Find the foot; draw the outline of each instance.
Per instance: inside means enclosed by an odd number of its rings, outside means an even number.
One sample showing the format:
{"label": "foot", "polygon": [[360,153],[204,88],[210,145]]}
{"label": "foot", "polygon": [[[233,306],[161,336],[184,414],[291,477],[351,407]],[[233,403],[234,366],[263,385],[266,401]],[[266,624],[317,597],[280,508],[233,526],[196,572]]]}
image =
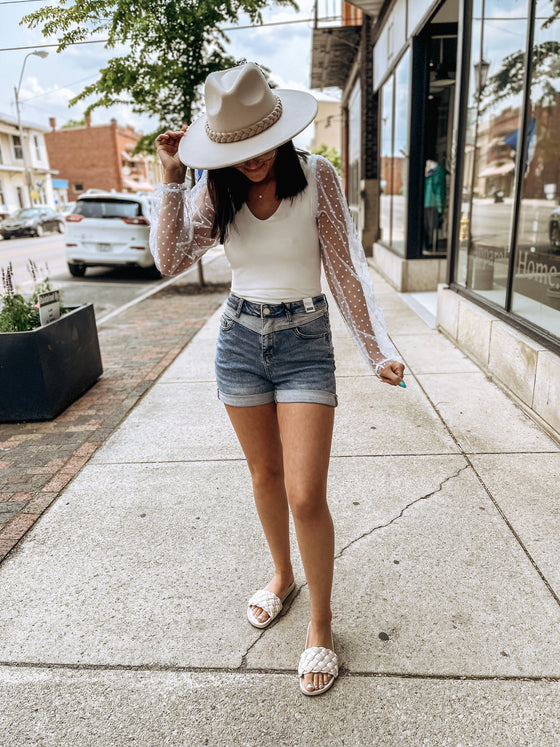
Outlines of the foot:
{"label": "foot", "polygon": [[[319,623],[312,623],[307,642],[307,649],[316,646],[333,650],[332,633],[330,621]],[[332,680],[332,675],[321,673],[310,673],[303,676],[304,689],[310,692],[323,689]]]}
{"label": "foot", "polygon": [[[294,576],[292,571],[286,575],[275,573],[274,577],[265,588],[273,593],[283,602],[291,585],[294,581]],[[260,623],[265,623],[269,618],[269,614],[260,607],[251,605],[252,613]]]}

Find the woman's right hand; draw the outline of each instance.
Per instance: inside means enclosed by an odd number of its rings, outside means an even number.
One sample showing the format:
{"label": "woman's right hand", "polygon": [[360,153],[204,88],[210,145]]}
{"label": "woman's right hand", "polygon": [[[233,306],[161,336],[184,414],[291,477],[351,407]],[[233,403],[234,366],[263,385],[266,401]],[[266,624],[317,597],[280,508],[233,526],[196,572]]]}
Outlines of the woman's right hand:
{"label": "woman's right hand", "polygon": [[181,183],[185,180],[186,169],[185,165],[180,161],[178,154],[179,143],[187,129],[186,123],[179,131],[168,131],[158,136],[155,141],[157,152],[163,167],[165,175],[163,180],[168,183],[173,182]]}

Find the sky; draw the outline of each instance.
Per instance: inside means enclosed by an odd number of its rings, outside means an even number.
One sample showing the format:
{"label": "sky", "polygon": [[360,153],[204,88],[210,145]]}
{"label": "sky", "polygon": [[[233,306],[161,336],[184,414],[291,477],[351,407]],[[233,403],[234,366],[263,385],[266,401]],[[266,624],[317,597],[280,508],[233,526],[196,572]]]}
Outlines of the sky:
{"label": "sky", "polygon": [[[96,80],[109,55],[102,44],[75,46],[58,55],[55,48],[48,48],[49,56],[44,59],[34,56],[28,57],[20,90],[21,119],[49,128],[49,117],[55,116],[58,127],[71,119],[80,119],[86,104],[80,103],[69,109],[68,101],[90,83]],[[273,79],[279,87],[308,90],[310,71],[312,22],[229,31],[230,42],[226,50],[236,58],[244,58],[260,63],[271,69]],[[19,79],[25,55],[34,49],[9,51],[5,48],[29,46],[38,48],[48,42],[38,29],[31,30],[19,23],[22,17],[49,1],[4,2],[0,1],[0,113],[16,116],[14,91]],[[157,127],[157,120],[135,114],[126,105],[118,105],[109,110],[97,109],[92,113],[92,124],[104,124],[114,117],[121,124],[134,126],[138,131],[149,132]],[[299,11],[269,4],[263,14],[265,23],[311,19],[313,15],[313,0],[299,0]],[[314,131],[311,126],[297,138],[297,145],[308,147]],[[313,91],[318,98],[333,98],[333,92],[322,93]],[[248,19],[241,19],[240,25],[249,24]]]}

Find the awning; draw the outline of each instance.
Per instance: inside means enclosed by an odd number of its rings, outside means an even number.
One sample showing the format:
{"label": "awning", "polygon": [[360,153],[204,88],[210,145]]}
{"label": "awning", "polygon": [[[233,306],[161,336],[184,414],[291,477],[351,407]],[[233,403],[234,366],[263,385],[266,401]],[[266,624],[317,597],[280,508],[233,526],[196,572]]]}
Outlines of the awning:
{"label": "awning", "polygon": [[496,176],[502,176],[507,174],[511,172],[515,169],[515,163],[512,161],[501,165],[489,165],[478,174],[478,178],[486,178]]}
{"label": "awning", "polygon": [[[516,150],[518,146],[519,134],[519,129],[516,129],[504,138],[505,143],[511,147],[512,149]],[[536,120],[537,119],[533,118],[529,120],[527,128],[527,144],[529,145],[530,141],[533,137],[535,133],[536,129]]]}
{"label": "awning", "polygon": [[353,63],[359,47],[361,35],[361,26],[345,26],[343,27],[326,27],[313,29],[312,40],[311,71],[311,78],[310,87],[320,89],[333,86],[343,88],[346,83]]}
{"label": "awning", "polygon": [[123,186],[128,189],[135,191],[155,191],[155,189],[148,181],[144,180],[136,180],[125,178],[123,178]]}

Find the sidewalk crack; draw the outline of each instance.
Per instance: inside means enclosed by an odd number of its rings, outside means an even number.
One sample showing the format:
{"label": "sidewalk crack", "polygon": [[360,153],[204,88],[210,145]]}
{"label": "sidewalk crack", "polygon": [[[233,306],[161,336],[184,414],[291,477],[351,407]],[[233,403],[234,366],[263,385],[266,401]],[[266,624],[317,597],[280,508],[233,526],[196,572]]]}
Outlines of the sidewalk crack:
{"label": "sidewalk crack", "polygon": [[339,551],[335,556],[335,560],[339,559],[348,549],[356,543],[368,537],[378,530],[389,527],[402,517],[409,509],[415,505],[432,497],[441,491],[446,483],[456,478],[471,465],[467,464],[462,467],[454,474],[444,479],[437,488],[429,493],[418,498],[403,507],[399,514],[386,523],[376,526],[357,537],[352,540]]}
{"label": "sidewalk crack", "polygon": [[247,658],[252,649],[261,641],[265,634],[266,630],[274,626],[281,618],[285,616],[294,604],[301,593],[302,589],[308,584],[305,580],[300,586],[296,587],[295,591],[290,594],[289,601],[284,602],[282,610],[273,623],[262,630],[255,640],[251,643],[241,658],[241,664],[234,670],[239,672],[248,670]]}
{"label": "sidewalk crack", "polygon": [[[334,556],[334,560],[339,559],[351,546],[381,529],[387,528],[399,519],[412,507],[422,501],[427,500],[441,491],[445,484],[459,476],[459,474],[469,468],[469,463],[462,467],[454,474],[443,479],[437,488],[429,493],[418,498],[406,505],[397,516],[393,517],[389,522],[376,526],[353,539]],[[248,671],[247,657],[251,651],[262,639],[268,627],[263,629],[242,655],[240,665],[234,670],[239,672]],[[307,585],[307,581],[303,581],[291,596],[289,604],[285,604],[277,619],[283,617],[295,603],[302,591]]]}

